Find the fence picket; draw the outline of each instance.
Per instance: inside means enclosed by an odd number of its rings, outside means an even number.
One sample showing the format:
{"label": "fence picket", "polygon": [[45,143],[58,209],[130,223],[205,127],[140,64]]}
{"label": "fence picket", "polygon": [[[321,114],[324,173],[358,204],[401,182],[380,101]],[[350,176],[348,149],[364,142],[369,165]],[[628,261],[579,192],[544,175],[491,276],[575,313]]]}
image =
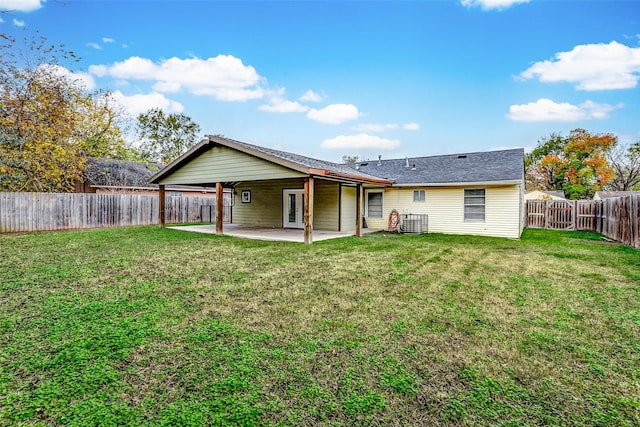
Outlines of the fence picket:
{"label": "fence picket", "polygon": [[[133,225],[150,225],[158,223],[158,197],[151,195],[48,193],[10,193],[0,193],[0,233],[107,227]],[[212,209],[215,204],[215,199],[210,197],[193,197],[167,196],[167,207],[165,218],[167,224],[203,222],[202,208]],[[224,204],[224,222],[230,222],[231,209],[230,202]]]}
{"label": "fence picket", "polygon": [[530,228],[541,228],[561,230],[581,230],[594,231],[614,240],[627,244],[636,248],[640,247],[639,225],[640,198],[638,194],[633,195],[606,199],[597,201],[532,200],[526,201],[526,226]]}

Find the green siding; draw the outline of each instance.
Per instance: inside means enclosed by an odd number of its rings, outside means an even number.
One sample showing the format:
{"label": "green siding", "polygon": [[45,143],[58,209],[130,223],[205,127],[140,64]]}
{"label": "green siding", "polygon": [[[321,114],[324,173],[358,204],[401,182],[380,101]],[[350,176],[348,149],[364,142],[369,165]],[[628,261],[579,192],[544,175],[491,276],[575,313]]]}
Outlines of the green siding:
{"label": "green siding", "polygon": [[343,186],[341,195],[342,199],[341,206],[341,231],[355,233],[356,227],[356,188],[352,187]]}
{"label": "green siding", "polygon": [[[233,223],[251,226],[282,227],[283,219],[283,206],[282,193],[284,189],[304,189],[304,183],[303,179],[290,179],[286,180],[257,181],[238,183],[235,188],[234,204],[232,209]],[[339,187],[338,183],[315,180],[314,217],[314,230],[338,231],[338,195]],[[243,190],[251,190],[251,203],[242,203],[241,196]]]}
{"label": "green siding", "polygon": [[[280,180],[247,182],[243,182],[236,185],[235,190],[234,204],[232,209],[233,223],[252,226],[260,226],[281,228],[283,221],[282,206],[283,208],[282,193],[282,189],[303,189],[303,180],[299,179],[293,179],[289,180]],[[242,203],[241,198],[241,193],[245,190],[251,191],[251,203]]]}
{"label": "green siding", "polygon": [[337,182],[323,181],[316,179],[315,184],[314,211],[314,229],[332,231],[339,231],[339,185]]}
{"label": "green siding", "polygon": [[195,184],[221,182],[231,182],[255,180],[266,180],[302,177],[306,175],[287,168],[226,147],[215,147],[199,155],[172,173],[160,180],[158,184]]}

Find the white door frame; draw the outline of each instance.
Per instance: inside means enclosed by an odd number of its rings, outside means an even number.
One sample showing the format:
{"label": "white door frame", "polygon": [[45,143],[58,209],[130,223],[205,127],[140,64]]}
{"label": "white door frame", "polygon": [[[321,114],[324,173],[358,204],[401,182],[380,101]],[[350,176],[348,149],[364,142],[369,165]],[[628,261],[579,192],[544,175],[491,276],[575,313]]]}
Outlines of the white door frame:
{"label": "white door frame", "polygon": [[[282,197],[283,203],[283,228],[287,228],[304,229],[304,189],[283,189]],[[290,202],[294,206],[295,212],[290,212]]]}

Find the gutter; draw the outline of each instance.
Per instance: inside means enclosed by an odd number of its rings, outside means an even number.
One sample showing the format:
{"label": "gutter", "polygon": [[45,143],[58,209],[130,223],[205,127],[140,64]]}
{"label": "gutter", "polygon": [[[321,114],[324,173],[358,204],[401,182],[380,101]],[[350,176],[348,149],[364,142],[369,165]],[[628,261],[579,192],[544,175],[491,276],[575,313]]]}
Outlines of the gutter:
{"label": "gutter", "polygon": [[392,182],[388,180],[380,179],[373,179],[337,173],[322,169],[309,168],[309,174],[314,176],[327,177],[332,177],[340,179],[345,180],[345,179],[360,183],[366,183],[377,184],[387,186],[391,186]]}
{"label": "gutter", "polygon": [[392,187],[449,187],[472,186],[503,186],[521,184],[524,182],[520,179],[516,180],[492,181],[459,182],[454,182],[432,183],[411,183],[393,184]]}

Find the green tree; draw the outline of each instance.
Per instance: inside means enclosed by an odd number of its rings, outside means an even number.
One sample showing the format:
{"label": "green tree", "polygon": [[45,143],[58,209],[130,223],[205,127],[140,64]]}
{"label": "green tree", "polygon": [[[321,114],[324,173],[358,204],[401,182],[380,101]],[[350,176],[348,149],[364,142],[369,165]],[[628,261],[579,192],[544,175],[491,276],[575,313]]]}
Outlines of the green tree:
{"label": "green tree", "polygon": [[19,47],[15,40],[11,39],[0,45],[1,56],[0,61],[0,161],[0,190],[11,191],[36,191],[59,192],[72,191],[75,183],[81,179],[87,157],[91,155],[109,156],[125,155],[125,144],[117,121],[118,115],[105,93],[89,93],[82,83],[60,64],[75,61],[75,55],[60,46],[49,45],[45,38],[24,39],[24,47]]}
{"label": "green tree", "polygon": [[564,178],[558,170],[550,165],[541,163],[542,159],[550,155],[559,157],[563,155],[563,151],[567,143],[567,139],[560,134],[556,133],[551,133],[548,137],[544,137],[539,140],[536,148],[525,157],[525,166],[527,190],[531,191],[536,190],[562,190]]}
{"label": "green tree", "polygon": [[359,156],[343,155],[342,157],[342,161],[345,163],[357,163],[359,160]]}
{"label": "green tree", "polygon": [[200,132],[200,126],[189,117],[183,114],[165,114],[160,108],[155,108],[147,111],[146,113],[138,115],[137,120],[137,132],[138,138],[141,142],[140,151],[142,157],[144,161],[161,163],[166,165],[182,154],[192,146],[197,140],[198,133]]}
{"label": "green tree", "polygon": [[617,137],[611,134],[592,134],[583,129],[575,129],[566,137],[556,134],[552,134],[548,137],[540,140],[538,146],[527,156],[525,163],[529,189],[556,190],[562,190],[568,198],[573,199],[591,198],[595,192],[602,189],[614,176],[614,172],[607,162],[607,154],[617,143]]}

